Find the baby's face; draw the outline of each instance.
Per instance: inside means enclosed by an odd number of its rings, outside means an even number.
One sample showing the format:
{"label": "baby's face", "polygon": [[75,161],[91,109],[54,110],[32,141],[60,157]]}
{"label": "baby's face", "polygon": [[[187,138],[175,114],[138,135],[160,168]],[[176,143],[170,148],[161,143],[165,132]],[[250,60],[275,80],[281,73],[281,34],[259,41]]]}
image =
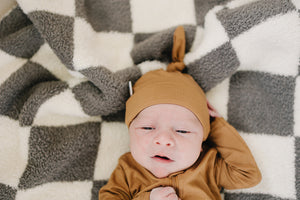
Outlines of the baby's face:
{"label": "baby's face", "polygon": [[181,106],[170,104],[158,104],[147,108],[140,112],[138,116],[133,120],[129,128],[130,136],[130,143],[131,153],[133,157],[137,162],[148,170],[154,175],[159,178],[167,177],[169,174],[186,169],[193,165],[200,155],[203,137],[203,128],[200,122],[191,111]]}

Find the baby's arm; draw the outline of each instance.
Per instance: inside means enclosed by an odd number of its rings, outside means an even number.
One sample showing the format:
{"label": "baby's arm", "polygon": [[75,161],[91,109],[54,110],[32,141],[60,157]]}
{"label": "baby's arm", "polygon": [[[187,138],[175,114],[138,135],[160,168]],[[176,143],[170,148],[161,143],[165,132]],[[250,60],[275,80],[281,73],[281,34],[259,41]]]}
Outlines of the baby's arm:
{"label": "baby's arm", "polygon": [[102,187],[99,192],[99,200],[131,200],[128,187],[126,181],[126,179],[124,171],[120,163],[118,165],[112,174],[107,184]]}
{"label": "baby's arm", "polygon": [[217,184],[227,189],[232,189],[245,188],[254,186],[259,183],[261,179],[261,175],[256,163],[247,145],[236,130],[236,129],[227,123],[224,119],[220,117],[216,117],[214,121],[211,124],[211,132],[209,136],[209,140],[213,142],[218,152],[215,168]]}
{"label": "baby's arm", "polygon": [[130,153],[127,153],[120,157],[119,162],[117,166],[113,172],[107,184],[102,187],[99,192],[99,200],[142,200],[149,199],[150,192],[140,192],[137,194],[132,194],[139,191],[136,191],[138,183],[134,187],[132,184],[132,179],[134,183],[136,181],[139,179],[135,179],[136,175],[137,172],[131,169],[132,164],[132,160],[130,158]]}

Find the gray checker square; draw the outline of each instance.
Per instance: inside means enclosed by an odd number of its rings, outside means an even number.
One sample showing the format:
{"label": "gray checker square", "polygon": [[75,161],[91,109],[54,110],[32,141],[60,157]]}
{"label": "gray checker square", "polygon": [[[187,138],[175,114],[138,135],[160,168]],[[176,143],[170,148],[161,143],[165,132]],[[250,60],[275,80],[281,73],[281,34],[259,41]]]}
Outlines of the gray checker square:
{"label": "gray checker square", "polygon": [[24,189],[31,188],[48,182],[93,180],[94,168],[96,158],[100,141],[100,122],[90,122],[86,123],[61,127],[32,127],[29,142],[29,153],[28,164],[19,182],[19,188]]}
{"label": "gray checker square", "polygon": [[226,43],[222,45],[216,49],[207,54],[203,57],[199,59],[194,62],[187,65],[187,69],[188,73],[192,75],[195,80],[201,87],[205,92],[209,90],[228,77],[234,73],[240,64],[237,56],[235,51],[230,42],[226,42]]}
{"label": "gray checker square", "polygon": [[7,185],[0,183],[0,200],[8,200],[15,199],[15,198],[17,191],[17,190]]}
{"label": "gray checker square", "polygon": [[85,9],[86,17],[94,29],[94,30],[98,32],[103,31],[109,31],[128,32],[132,32],[132,24],[131,15],[130,4],[129,0],[85,0],[83,4]]}
{"label": "gray checker square", "polygon": [[286,13],[290,11],[295,9],[294,5],[288,0],[261,0],[263,1],[255,2],[252,4],[231,9],[224,9],[217,13],[217,16],[226,30],[230,38],[233,38],[245,31],[246,31],[270,17],[280,14]]}
{"label": "gray checker square", "polygon": [[230,81],[228,111],[228,121],[237,129],[245,132],[254,133],[274,134],[284,136],[293,135],[294,117],[293,110],[295,86],[295,78],[277,75],[273,75],[268,73],[248,71],[239,71],[231,77]]}

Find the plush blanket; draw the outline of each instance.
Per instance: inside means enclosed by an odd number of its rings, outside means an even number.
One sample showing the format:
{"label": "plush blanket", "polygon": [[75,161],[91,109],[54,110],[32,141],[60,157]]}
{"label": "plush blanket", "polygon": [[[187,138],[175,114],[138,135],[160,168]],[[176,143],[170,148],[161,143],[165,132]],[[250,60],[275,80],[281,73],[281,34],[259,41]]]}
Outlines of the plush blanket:
{"label": "plush blanket", "polygon": [[32,200],[36,199],[59,200],[63,199],[96,200],[98,191],[107,181],[117,163],[119,156],[128,151],[128,131],[123,121],[126,100],[129,96],[128,81],[135,82],[140,76],[148,71],[159,68],[165,68],[171,60],[172,40],[173,32],[178,25],[184,26],[187,37],[185,63],[187,67],[186,72],[192,75],[205,91],[210,102],[239,132],[251,149],[262,173],[262,182],[251,189],[233,190],[222,190],[225,199],[264,199],[293,200],[300,199],[300,80],[299,73],[300,39],[299,0],[148,0],[50,0],[17,0],[9,11],[1,14],[0,29],[0,199]]}

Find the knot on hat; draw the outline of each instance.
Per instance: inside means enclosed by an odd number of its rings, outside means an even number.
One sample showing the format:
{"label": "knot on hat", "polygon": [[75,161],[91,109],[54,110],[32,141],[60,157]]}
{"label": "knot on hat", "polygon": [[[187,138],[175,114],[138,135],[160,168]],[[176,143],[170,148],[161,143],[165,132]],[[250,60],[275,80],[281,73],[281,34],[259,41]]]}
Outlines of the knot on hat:
{"label": "knot on hat", "polygon": [[172,63],[169,64],[167,68],[167,70],[168,72],[181,71],[185,68],[185,65],[183,61],[185,54],[186,43],[185,36],[185,32],[183,26],[178,26],[175,31],[174,33],[173,40],[172,59]]}
{"label": "knot on hat", "polygon": [[173,62],[169,64],[167,68],[167,70],[168,72],[181,71],[185,68],[185,64],[182,62]]}

